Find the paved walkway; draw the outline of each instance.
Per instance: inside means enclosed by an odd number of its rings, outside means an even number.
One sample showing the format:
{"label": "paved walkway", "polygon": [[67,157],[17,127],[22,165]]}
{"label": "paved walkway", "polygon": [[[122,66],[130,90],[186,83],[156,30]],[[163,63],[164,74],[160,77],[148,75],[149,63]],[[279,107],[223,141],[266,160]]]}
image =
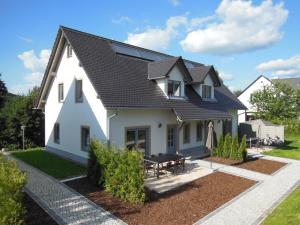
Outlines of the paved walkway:
{"label": "paved walkway", "polygon": [[111,225],[125,225],[125,223],[115,217],[111,214],[79,194],[73,191],[63,184],[53,178],[34,168],[14,158],[17,162],[21,170],[26,171],[28,175],[28,179],[25,190],[36,201],[60,224],[77,225],[96,225],[100,224]]}
{"label": "paved walkway", "polygon": [[[217,163],[213,163],[213,168],[217,169],[224,172],[231,173],[259,181],[259,183],[252,188],[226,204],[223,206],[197,222],[196,224],[213,225],[250,225],[259,224],[271,210],[299,184],[300,180],[300,161],[267,156],[265,156],[264,159],[274,160],[289,163],[273,175],[266,175],[231,166],[225,166]],[[197,160],[200,165],[208,167],[210,163],[202,160]]]}

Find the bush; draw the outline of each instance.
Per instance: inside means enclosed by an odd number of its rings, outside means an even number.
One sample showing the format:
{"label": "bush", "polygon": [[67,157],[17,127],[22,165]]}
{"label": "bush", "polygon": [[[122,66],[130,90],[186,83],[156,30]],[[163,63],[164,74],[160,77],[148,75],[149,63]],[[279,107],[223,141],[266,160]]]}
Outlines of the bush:
{"label": "bush", "polygon": [[24,186],[26,182],[26,175],[19,170],[15,162],[6,160],[3,155],[0,154],[0,224],[11,225],[16,225],[23,224],[24,210],[22,203],[22,191]]}
{"label": "bush", "polygon": [[241,160],[246,161],[247,159],[247,146],[246,139],[246,135],[244,135],[241,142],[239,149],[239,160]]}
{"label": "bush", "polygon": [[[94,151],[90,150],[92,151],[89,151],[88,166],[88,168],[87,175],[90,180],[93,181],[96,186],[97,186],[101,183],[99,183],[101,176],[101,172],[100,165],[97,160],[97,158]],[[97,147],[97,143],[98,142],[93,141],[91,144],[91,149],[96,149]],[[92,146],[95,145],[96,145],[96,146]]]}
{"label": "bush", "polygon": [[141,203],[145,201],[144,178],[144,170],[141,162],[142,162],[143,157],[142,153],[132,150],[134,151],[119,149],[113,146],[108,146],[106,143],[100,142],[96,140],[92,140],[91,149],[94,153],[100,166],[100,171],[101,177],[98,182],[103,182],[105,190],[111,193],[115,196],[127,201],[135,203]]}
{"label": "bush", "polygon": [[223,155],[221,155],[225,158],[229,158],[230,157],[231,149],[231,137],[229,133],[227,133],[225,137],[223,148]]}
{"label": "bush", "polygon": [[239,148],[238,136],[239,135],[235,134],[232,140],[231,146],[230,159],[234,160],[238,160],[239,156],[238,158],[239,152],[238,154]]}
{"label": "bush", "polygon": [[221,135],[217,144],[217,146],[214,152],[214,156],[222,157],[223,153],[224,139],[225,138]]}

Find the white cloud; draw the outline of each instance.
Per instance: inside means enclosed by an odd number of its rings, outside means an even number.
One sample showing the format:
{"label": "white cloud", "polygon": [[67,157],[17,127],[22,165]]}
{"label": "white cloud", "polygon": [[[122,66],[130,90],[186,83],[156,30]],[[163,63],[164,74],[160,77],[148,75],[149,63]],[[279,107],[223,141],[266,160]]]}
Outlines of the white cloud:
{"label": "white cloud", "polygon": [[134,45],[151,49],[156,50],[166,49],[169,45],[170,41],[178,34],[177,29],[180,25],[185,25],[189,22],[185,16],[175,16],[169,18],[166,23],[166,27],[164,28],[158,28],[148,27],[144,32],[140,33],[129,33],[128,36],[127,40],[124,42]]}
{"label": "white cloud", "polygon": [[23,41],[28,43],[32,43],[34,41],[30,38],[24,37],[23,36],[19,36],[18,38]]}
{"label": "white cloud", "polygon": [[300,55],[296,55],[286,59],[282,59],[270,60],[270,61],[259,64],[256,68],[260,71],[263,72],[270,72],[274,75],[279,76],[284,76],[299,75],[300,73]]}
{"label": "white cloud", "polygon": [[12,92],[18,94],[26,94],[32,87],[40,85],[42,78],[50,56],[51,51],[47,49],[43,49],[45,50],[41,50],[40,54],[38,55],[35,54],[34,50],[26,51],[18,55],[18,57],[23,63],[25,68],[29,70],[31,72],[23,77],[24,81],[22,84],[17,84],[12,87]]}
{"label": "white cloud", "polygon": [[208,16],[206,17],[192,18],[190,21],[188,31],[191,31],[196,28],[202,27],[210,21],[214,20],[215,18],[215,16]]}
{"label": "white cloud", "polygon": [[177,6],[181,3],[180,2],[179,0],[169,0],[169,3],[170,1],[172,5]]}
{"label": "white cloud", "polygon": [[230,54],[244,52],[264,48],[273,44],[280,40],[284,34],[279,30],[288,18],[288,12],[285,8],[283,3],[273,4],[272,0],[267,0],[256,6],[251,1],[237,0],[223,0],[216,11],[216,20],[206,25],[206,27],[194,30],[189,32],[184,40],[179,43],[185,51],[194,52],[216,54]]}
{"label": "white cloud", "polygon": [[225,81],[232,81],[234,77],[233,76],[232,74],[224,72],[225,71],[219,71],[219,75],[222,80]]}
{"label": "white cloud", "polygon": [[133,21],[130,17],[126,16],[121,16],[121,17],[117,19],[113,19],[112,22],[113,23],[117,24],[126,23],[132,23]]}

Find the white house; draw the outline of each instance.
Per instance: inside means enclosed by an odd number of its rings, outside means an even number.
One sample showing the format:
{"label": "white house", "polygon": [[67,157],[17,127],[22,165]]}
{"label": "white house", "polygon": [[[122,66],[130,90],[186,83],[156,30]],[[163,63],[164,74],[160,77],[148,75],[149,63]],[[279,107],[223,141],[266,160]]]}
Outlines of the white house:
{"label": "white house", "polygon": [[57,36],[42,83],[37,107],[45,111],[45,145],[47,150],[82,163],[87,162],[90,139],[95,138],[108,141],[112,144],[121,147],[137,147],[147,154],[170,153],[196,151],[201,152],[205,151],[205,141],[208,122],[213,120],[216,136],[223,135],[228,132],[237,133],[237,110],[242,110],[246,107],[225,87],[213,67],[145,49],[115,41],[64,27],[60,27]]}
{"label": "white house", "polygon": [[238,122],[241,123],[242,123],[251,119],[253,119],[254,114],[256,111],[256,110],[250,102],[252,95],[255,92],[263,89],[263,88],[272,84],[272,81],[266,77],[262,75],[260,75],[260,76],[244,89],[244,90],[238,97],[238,99],[248,108],[246,109],[238,110]]}

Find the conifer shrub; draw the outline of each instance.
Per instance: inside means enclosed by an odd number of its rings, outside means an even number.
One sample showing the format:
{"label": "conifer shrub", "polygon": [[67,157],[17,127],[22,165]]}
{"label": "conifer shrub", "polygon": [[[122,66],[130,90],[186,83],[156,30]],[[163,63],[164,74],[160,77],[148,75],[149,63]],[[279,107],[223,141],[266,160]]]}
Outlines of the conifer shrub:
{"label": "conifer shrub", "polygon": [[239,149],[239,160],[241,160],[246,161],[247,159],[247,146],[246,139],[246,135],[244,135],[241,142]]}
{"label": "conifer shrub", "polygon": [[221,135],[217,144],[217,146],[215,150],[215,156],[222,157],[223,153],[224,139],[223,135]]}
{"label": "conifer shrub", "polygon": [[239,147],[238,136],[239,135],[235,134],[232,140],[231,146],[230,159],[234,160],[238,160],[239,158]]}
{"label": "conifer shrub", "polygon": [[229,133],[227,133],[225,137],[223,148],[223,152],[222,157],[224,158],[228,158],[230,157],[231,149],[231,137]]}

